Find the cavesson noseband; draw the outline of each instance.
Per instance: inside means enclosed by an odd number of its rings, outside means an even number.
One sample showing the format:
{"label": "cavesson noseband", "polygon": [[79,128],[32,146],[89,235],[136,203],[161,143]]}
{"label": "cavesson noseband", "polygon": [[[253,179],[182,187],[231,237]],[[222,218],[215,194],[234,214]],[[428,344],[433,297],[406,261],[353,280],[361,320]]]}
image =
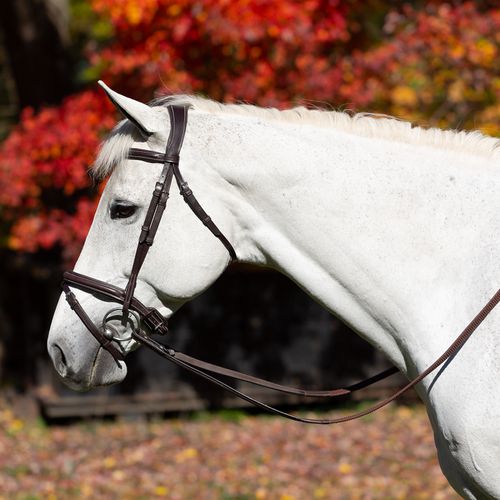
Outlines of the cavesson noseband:
{"label": "cavesson noseband", "polygon": [[[180,193],[192,211],[212,233],[227,249],[232,261],[238,260],[234,248],[201,206],[181,174],[179,167],[179,155],[186,129],[188,106],[172,105],[168,107],[171,127],[165,153],[135,148],[129,148],[128,159],[163,164],[162,171],[154,189],[141,231],[128,283],[124,289],[89,276],[72,271],[64,272],[62,286],[67,301],[88,330],[100,344],[118,363],[124,359],[121,343],[132,339],[147,346],[167,360],[208,380],[250,403],[277,414],[304,423],[325,424],[340,423],[362,417],[386,405],[414,386],[438,367],[455,355],[500,300],[500,289],[451,345],[435,362],[396,393],[371,407],[354,414],[332,419],[315,419],[296,416],[279,410],[253,398],[215,377],[216,374],[290,394],[312,397],[333,397],[344,396],[368,386],[397,372],[397,368],[390,368],[365,380],[347,387],[324,391],[310,391],[285,386],[202,361],[184,354],[154,340],[152,334],[164,335],[168,333],[168,322],[157,309],[145,306],[134,295],[138,276],[149,249],[152,245],[168,199],[172,178],[175,177]],[[103,299],[122,305],[112,308],[106,313],[99,326],[90,319],[72,291],[71,286]],[[110,322],[119,318],[127,333],[120,335]]]}

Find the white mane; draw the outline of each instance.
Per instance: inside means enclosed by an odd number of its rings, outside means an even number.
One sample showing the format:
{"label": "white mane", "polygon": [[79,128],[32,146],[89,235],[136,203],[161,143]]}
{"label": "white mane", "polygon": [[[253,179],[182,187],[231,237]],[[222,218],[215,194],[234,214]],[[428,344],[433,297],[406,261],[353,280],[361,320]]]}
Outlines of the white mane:
{"label": "white mane", "polygon": [[[500,157],[500,139],[489,137],[477,131],[466,131],[444,130],[433,128],[426,129],[386,115],[360,113],[352,115],[346,112],[329,111],[299,107],[287,110],[279,110],[275,108],[266,108],[245,104],[224,104],[197,96],[179,95],[160,98],[152,102],[150,106],[166,106],[174,104],[188,105],[195,110],[215,114],[229,114],[259,117],[266,120],[313,125],[319,127],[336,129],[366,137],[377,137],[419,145],[451,149],[492,158]],[[92,168],[94,174],[99,177],[109,175],[116,164],[122,160],[131,144],[140,137],[138,129],[125,119],[117,125],[108,138],[102,145],[95,163]]]}

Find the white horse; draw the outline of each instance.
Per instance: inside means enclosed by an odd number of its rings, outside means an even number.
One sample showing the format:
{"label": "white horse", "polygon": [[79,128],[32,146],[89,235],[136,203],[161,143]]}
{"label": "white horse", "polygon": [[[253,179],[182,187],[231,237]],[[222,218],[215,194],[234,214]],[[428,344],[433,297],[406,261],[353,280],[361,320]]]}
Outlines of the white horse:
{"label": "white horse", "polygon": [[[287,112],[244,105],[224,105],[196,97],[180,96],[155,101],[150,107],[104,88],[128,119],[118,125],[101,149],[93,170],[100,176],[111,174],[75,270],[123,287],[127,280],[142,222],[161,166],[124,158],[130,146],[163,152],[170,127],[166,106],[174,102],[191,105],[185,141],[181,154],[181,169],[200,202],[235,247],[239,261],[274,268],[290,277],[315,299],[388,356],[410,378],[432,364],[500,286],[500,141],[475,133],[420,129],[393,119],[296,108]],[[443,368],[417,386],[432,423],[441,466],[451,485],[465,498],[500,498],[500,307],[490,315],[460,352]],[[147,305],[157,307],[167,317],[214,282],[229,264],[229,253],[196,218],[174,189],[154,244],[140,273],[136,297]],[[55,311],[47,346],[57,371],[71,387],[79,390],[119,382],[127,375],[125,363],[117,363],[94,339],[62,298]],[[110,305],[82,292],[75,292],[87,312],[98,325]],[[120,346],[125,353],[136,347],[134,340]]]}

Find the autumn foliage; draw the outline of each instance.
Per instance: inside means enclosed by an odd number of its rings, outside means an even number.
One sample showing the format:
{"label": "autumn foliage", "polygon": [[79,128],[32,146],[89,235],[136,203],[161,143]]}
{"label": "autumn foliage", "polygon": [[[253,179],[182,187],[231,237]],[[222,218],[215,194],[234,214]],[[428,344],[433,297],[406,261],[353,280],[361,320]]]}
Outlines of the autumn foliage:
{"label": "autumn foliage", "polygon": [[[0,415],[0,459],[4,465],[0,469],[0,491],[8,499],[43,498],[71,498],[106,499],[110,498],[185,499],[325,500],[334,499],[414,499],[457,500],[457,496],[448,484],[438,465],[432,431],[423,407],[400,404],[344,426],[302,426],[275,416],[246,416],[240,412],[228,410],[215,414],[199,413],[191,419],[120,421],[114,423],[89,420],[78,425],[44,427],[20,420],[5,404]],[[328,412],[331,417],[345,415],[345,411]]]}
{"label": "autumn foliage", "polygon": [[112,107],[104,96],[93,91],[86,91],[68,99],[58,108],[48,108],[35,115],[31,109],[24,110],[20,122],[2,146],[0,165],[0,214],[10,233],[6,243],[11,249],[31,252],[41,249],[49,249],[59,244],[64,250],[64,256],[70,259],[77,254],[88,229],[95,207],[95,197],[87,171],[103,134],[111,128],[115,121],[112,112]]}
{"label": "autumn foliage", "polygon": [[[219,100],[252,102],[260,105],[284,107],[296,104],[307,104],[383,112],[426,125],[459,128],[475,128],[492,135],[500,135],[500,10],[488,2],[423,2],[420,8],[405,5],[393,9],[378,1],[284,0],[278,3],[261,0],[177,0],[90,0],[90,7],[101,20],[108,20],[113,36],[102,46],[95,42],[89,43],[86,56],[92,75],[100,77],[120,92],[147,101],[157,93],[183,92],[200,93]],[[61,248],[68,260],[76,255],[90,223],[95,204],[96,191],[87,173],[99,142],[115,121],[114,112],[92,82],[90,89],[68,98],[57,108],[45,109],[37,114],[24,110],[20,122],[0,148],[0,223],[5,235],[0,244],[16,250],[33,252],[42,249]]]}

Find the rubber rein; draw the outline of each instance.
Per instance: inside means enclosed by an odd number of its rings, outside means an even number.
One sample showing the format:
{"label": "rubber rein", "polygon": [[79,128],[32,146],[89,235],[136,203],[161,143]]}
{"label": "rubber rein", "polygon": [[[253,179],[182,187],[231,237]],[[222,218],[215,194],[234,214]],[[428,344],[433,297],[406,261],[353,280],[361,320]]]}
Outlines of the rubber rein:
{"label": "rubber rein", "polygon": [[[277,409],[244,393],[216,377],[218,375],[294,395],[319,398],[334,398],[351,394],[398,372],[397,367],[390,368],[360,382],[346,387],[323,391],[311,391],[285,386],[199,360],[158,342],[152,338],[152,334],[166,335],[168,331],[168,322],[157,309],[147,307],[134,296],[138,275],[149,249],[153,244],[155,235],[166,206],[173,177],[175,179],[181,194],[192,211],[226,248],[233,262],[238,259],[234,248],[201,206],[181,174],[179,167],[179,156],[186,130],[188,107],[173,105],[168,107],[171,127],[165,153],[135,148],[129,148],[128,158],[163,165],[162,171],[154,189],[141,231],[128,283],[123,289],[89,276],[70,271],[64,273],[62,287],[69,304],[88,330],[100,344],[118,363],[124,359],[121,343],[132,339],[148,347],[167,360],[221,387],[239,398],[268,411],[299,422],[315,424],[330,424],[346,422],[368,415],[395,400],[456,354],[500,300],[500,289],[490,300],[443,354],[425,370],[391,396],[360,412],[332,419],[316,419],[297,416]],[[113,308],[108,311],[99,326],[91,320],[71,290],[72,286],[101,299],[121,304],[120,308]],[[119,334],[111,322],[119,318],[130,335]]]}

